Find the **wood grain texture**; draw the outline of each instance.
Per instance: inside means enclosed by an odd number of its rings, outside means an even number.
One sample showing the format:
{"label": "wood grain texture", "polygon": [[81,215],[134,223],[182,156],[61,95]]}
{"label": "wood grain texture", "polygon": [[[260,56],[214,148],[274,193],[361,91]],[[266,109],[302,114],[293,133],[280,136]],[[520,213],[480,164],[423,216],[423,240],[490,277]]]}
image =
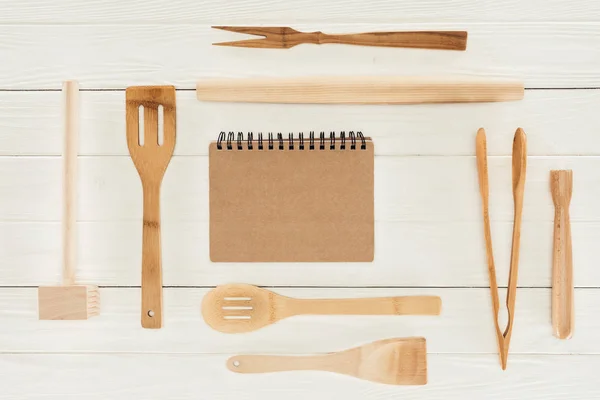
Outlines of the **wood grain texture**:
{"label": "wood grain texture", "polygon": [[275,323],[283,319],[299,315],[439,315],[441,308],[441,298],[434,296],[384,297],[370,298],[332,299],[296,299],[281,295],[266,289],[246,284],[226,284],[219,286],[207,293],[202,302],[201,311],[205,322],[215,330],[225,333],[244,333],[254,331]]}
{"label": "wood grain texture", "polygon": [[[379,222],[375,224],[376,257],[373,263],[343,264],[312,263],[296,265],[277,263],[249,268],[244,263],[222,263],[217,268],[209,261],[208,244],[208,223],[187,222],[163,220],[162,232],[163,282],[169,286],[208,285],[212,286],[232,282],[246,282],[279,286],[417,286],[488,287],[488,282],[481,222],[477,221],[433,222]],[[139,220],[125,222],[79,222],[80,235],[78,276],[79,282],[103,285],[140,286],[139,269],[133,266],[141,265],[142,227]],[[0,248],[0,264],[13,267],[0,269],[0,286],[21,286],[52,285],[60,280],[60,224],[40,222],[24,223],[6,223],[0,223],[0,237],[5,245]],[[548,221],[523,224],[522,236],[521,267],[519,285],[531,287],[551,287],[551,267],[540,269],[540,265],[552,265],[552,236],[553,224],[551,214]],[[573,256],[577,268],[574,283],[577,287],[600,287],[600,271],[590,254],[595,252],[597,245],[596,239],[600,234],[600,222],[572,222],[572,234],[578,250]],[[494,221],[492,231],[496,248],[497,271],[500,282],[507,282],[510,257],[510,245],[512,222]],[[399,251],[403,254],[403,262],[391,261],[396,259]]]}
{"label": "wood grain texture", "polygon": [[595,1],[588,0],[571,3],[558,0],[547,0],[542,8],[537,1],[504,2],[494,2],[471,0],[459,0],[451,3],[442,3],[432,0],[415,2],[408,0],[373,0],[368,3],[358,0],[341,0],[331,1],[326,4],[316,0],[300,0],[290,4],[274,0],[229,0],[225,3],[218,0],[206,0],[201,3],[191,0],[176,0],[166,3],[156,0],[133,0],[125,3],[117,0],[87,3],[81,3],[74,0],[61,0],[48,4],[42,0],[28,0],[15,3],[0,4],[0,22],[16,24],[51,23],[73,24],[78,23],[116,23],[120,24],[147,23],[176,24],[180,23],[209,24],[219,20],[234,23],[256,23],[258,19],[261,23],[310,22],[317,20],[330,23],[342,20],[350,22],[404,22],[419,21],[432,22],[449,21],[470,22],[561,21],[600,21],[600,9]]}
{"label": "wood grain texture", "polygon": [[[162,275],[160,193],[162,182],[174,150],[176,138],[176,108],[175,89],[171,86],[146,86],[142,87],[129,87],[126,91],[126,100],[127,142],[131,157],[141,179],[143,198],[142,280],[142,296],[141,323],[144,328],[158,329],[162,327]],[[161,144],[159,123],[163,124],[163,136]],[[143,122],[144,129],[142,142],[140,130]],[[143,109],[143,121],[140,121],[140,109]],[[163,121],[160,120],[159,112],[162,108]]]}
{"label": "wood grain texture", "polygon": [[555,208],[554,230],[552,296],[552,322],[554,335],[561,339],[569,339],[573,333],[574,325],[574,311],[573,298],[574,294],[573,283],[573,271],[572,244],[569,208],[572,196],[573,170],[555,170],[550,172],[551,192]]}
{"label": "wood grain texture", "polygon": [[[476,164],[473,156],[459,157],[375,157],[375,221],[434,221],[457,222],[476,221],[479,215],[480,203],[478,194]],[[128,157],[88,157],[80,159],[79,221],[124,221],[141,220],[142,214],[141,183]],[[0,198],[0,221],[28,222],[37,221],[60,221],[60,203],[57,185],[61,159],[40,157],[17,157],[13,158],[0,158],[0,176],[4,176],[4,187],[12,191],[12,196]],[[600,221],[600,209],[595,205],[600,192],[600,157],[529,157],[531,182],[526,189],[523,221],[553,221],[554,207],[548,192],[548,171],[553,168],[567,168],[579,171],[577,184],[586,184],[587,190],[573,199],[571,217],[573,221],[587,222]],[[162,188],[162,217],[171,222],[195,221],[208,222],[208,157],[173,157]],[[489,206],[493,221],[512,221],[512,208],[511,179],[504,171],[510,168],[510,159],[505,157],[490,157],[488,161],[490,177],[490,195],[495,201]],[[395,182],[403,182],[400,188]],[[455,181],[456,175],[462,178]]]}
{"label": "wood grain texture", "polygon": [[[200,316],[200,307],[203,297],[210,290],[203,288],[164,288],[165,330],[142,330],[139,325],[139,301],[141,288],[99,288],[102,299],[102,315],[86,321],[38,321],[37,316],[37,290],[33,288],[0,288],[0,352],[69,353],[144,353],[301,354],[324,353],[343,349],[389,337],[423,336],[427,338],[429,353],[441,353],[490,354],[499,373],[495,334],[491,322],[491,311],[488,288],[369,288],[272,288],[279,293],[296,298],[352,298],[384,296],[413,296],[418,295],[441,296],[445,308],[440,316],[301,316],[290,318],[252,333],[240,335],[225,335],[210,328]],[[553,337],[550,321],[551,288],[520,288],[516,306],[517,319],[511,345],[511,370],[514,366],[514,356],[520,354],[600,354],[600,344],[595,339],[600,326],[594,310],[600,298],[597,290],[575,288],[577,302],[575,310],[578,330],[571,340],[561,341]]]}
{"label": "wood grain texture", "polygon": [[522,82],[480,80],[456,77],[412,77],[392,76],[386,77],[364,76],[342,76],[338,77],[299,77],[279,79],[268,78],[258,79],[204,79],[197,82],[196,90],[199,101],[268,103],[329,104],[407,104],[493,102],[522,100],[524,93]]}
{"label": "wood grain texture", "polygon": [[100,303],[98,287],[90,285],[66,285],[64,286],[40,286],[38,289],[38,308],[40,320],[85,320],[93,316],[99,315]]}
{"label": "wood grain texture", "polygon": [[[286,132],[361,130],[375,139],[375,155],[395,156],[434,155],[474,155],[473,135],[481,125],[486,127],[490,156],[511,155],[510,137],[516,126],[523,126],[527,131],[530,156],[551,155],[567,156],[586,155],[600,155],[600,144],[595,138],[600,129],[600,119],[597,114],[597,108],[600,103],[600,90],[537,90],[526,92],[525,98],[518,102],[434,105],[416,105],[400,109],[396,106],[337,106],[305,105],[296,107],[279,104],[220,103],[198,102],[194,91],[177,91],[178,118],[176,155],[207,155],[210,141],[214,141],[219,131]],[[62,134],[60,114],[61,96],[59,92],[0,92],[0,156],[29,155],[60,155]],[[81,105],[80,156],[101,155],[128,155],[123,114],[124,92],[99,91],[95,92],[81,91]],[[586,121],[577,130],[572,129],[573,121]]]}
{"label": "wood grain texture", "polygon": [[321,32],[301,32],[289,27],[251,27],[229,26],[213,26],[213,28],[240,33],[263,36],[263,39],[255,39],[236,41],[213,43],[213,45],[241,47],[260,48],[287,49],[302,44],[342,44],[364,46],[413,48],[447,50],[466,50],[467,32],[463,31],[443,31],[387,32],[369,32],[346,34],[329,34]]}
{"label": "wood grain texture", "polygon": [[311,372],[293,372],[275,375],[255,375],[233,374],[225,368],[214,368],[227,360],[227,355],[167,354],[134,355],[130,354],[5,354],[0,357],[0,368],[6,380],[13,384],[4,388],[6,397],[42,400],[75,399],[85,391],[87,398],[95,400],[110,398],[117,400],[140,398],[151,400],[163,399],[176,393],[179,398],[188,400],[205,396],[212,398],[234,397],[244,400],[254,399],[258,395],[267,400],[281,399],[302,400],[308,397],[316,399],[329,399],[329,393],[335,391],[337,395],[346,398],[396,399],[400,393],[415,400],[438,398],[457,400],[467,395],[480,399],[499,400],[528,398],[539,396],[544,399],[559,400],[565,391],[577,399],[597,398],[600,394],[595,372],[600,365],[600,356],[575,355],[571,357],[535,355],[514,357],[511,370],[503,371],[497,368],[494,355],[445,355],[429,354],[428,359],[428,385],[418,387],[400,387],[376,384],[340,375]]}
{"label": "wood grain texture", "polygon": [[342,20],[350,22],[405,22],[415,21],[438,22],[442,21],[503,22],[528,21],[599,21],[600,9],[596,2],[589,0],[572,3],[556,0],[545,1],[542,8],[536,1],[506,2],[484,2],[473,0],[460,0],[449,4],[428,0],[416,3],[409,0],[374,0],[368,3],[358,0],[344,0],[330,1],[326,5],[316,0],[302,0],[289,4],[274,0],[230,0],[225,3],[218,0],[209,0],[199,3],[192,0],[177,0],[166,3],[155,0],[133,0],[125,3],[115,0],[82,4],[73,0],[62,0],[48,4],[42,0],[29,0],[11,4],[0,4],[0,22],[16,24],[63,23],[116,23],[120,24],[147,23],[175,24],[180,23],[202,23],[209,24],[215,21],[225,21],[235,23],[257,23],[257,11],[261,23],[308,22],[318,20],[330,23]]}
{"label": "wood grain texture", "polygon": [[[301,46],[286,52],[258,52],[252,49],[225,48],[211,45],[222,38],[222,34],[206,25],[157,25],[137,24],[129,26],[115,25],[0,25],[0,56],[12,62],[0,65],[0,89],[58,89],[60,80],[65,76],[76,78],[84,89],[123,89],[127,86],[168,83],[180,88],[193,89],[198,78],[224,78],[319,76],[345,75],[376,76],[406,75],[415,76],[463,75],[485,79],[490,78],[523,80],[528,88],[600,87],[600,48],[596,45],[600,36],[599,23],[529,24],[412,23],[408,24],[354,24],[297,26],[309,30],[334,30],[339,33],[380,30],[465,30],[469,32],[469,52],[435,52],[417,49],[407,49],[400,52],[396,49],[373,47],[362,47],[358,58],[355,47],[348,46]],[[72,53],[73,47],[82,49],[76,58]],[[158,30],[162,33],[158,38],[153,34]]]}
{"label": "wood grain texture", "polygon": [[325,355],[296,357],[292,356],[244,355],[232,356],[227,362],[227,366],[230,371],[247,374],[274,372],[317,370],[347,375],[370,381],[392,385],[423,385],[427,383],[427,354],[425,338],[395,338],[381,340],[343,351],[330,353]]}

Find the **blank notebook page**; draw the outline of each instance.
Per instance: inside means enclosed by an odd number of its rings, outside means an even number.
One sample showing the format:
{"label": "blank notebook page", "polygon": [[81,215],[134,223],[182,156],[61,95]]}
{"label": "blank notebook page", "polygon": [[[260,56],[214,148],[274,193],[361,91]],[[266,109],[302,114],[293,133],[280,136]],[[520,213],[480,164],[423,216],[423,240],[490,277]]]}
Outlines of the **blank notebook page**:
{"label": "blank notebook page", "polygon": [[298,141],[293,141],[294,148],[290,149],[288,139],[284,141],[275,140],[273,149],[269,150],[266,140],[262,151],[258,149],[258,142],[254,141],[250,151],[247,141],[233,141],[219,149],[216,142],[211,143],[209,149],[210,211],[210,259],[215,262],[371,262],[374,256],[374,154],[372,140],[365,139],[366,149],[361,149],[361,141],[357,140],[356,149],[351,150],[348,138],[344,150],[340,149],[340,139],[336,140],[335,149],[330,149],[330,140],[326,139],[324,148],[320,150],[317,138],[314,150],[309,150],[307,140],[304,150],[300,150]]}

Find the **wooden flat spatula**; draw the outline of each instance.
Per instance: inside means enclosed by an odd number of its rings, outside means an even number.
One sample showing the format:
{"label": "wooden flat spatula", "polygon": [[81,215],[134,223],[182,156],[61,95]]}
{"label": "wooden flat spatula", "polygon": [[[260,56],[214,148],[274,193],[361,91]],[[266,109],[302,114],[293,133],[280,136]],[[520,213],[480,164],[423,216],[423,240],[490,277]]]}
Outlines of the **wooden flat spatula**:
{"label": "wooden flat spatula", "polygon": [[[161,250],[160,189],[163,177],[173,153],[175,145],[176,133],[176,101],[175,88],[171,86],[147,86],[145,87],[130,87],[126,89],[126,130],[127,142],[130,154],[142,181],[143,195],[143,232],[142,255],[142,304],[141,323],[144,328],[162,328],[162,271]],[[144,125],[143,144],[139,138],[139,122],[140,107],[143,107],[143,121]],[[159,138],[159,106],[163,111],[163,135],[162,144]]]}
{"label": "wooden flat spatula", "polygon": [[561,339],[567,339],[572,336],[574,325],[573,299],[574,295],[571,233],[569,211],[572,193],[573,174],[571,170],[557,170],[550,173],[552,198],[555,208],[552,286],[552,322],[554,335]]}
{"label": "wooden flat spatula", "polygon": [[79,84],[75,81],[67,81],[63,84],[64,104],[64,129],[65,133],[63,159],[63,218],[62,225],[63,247],[63,286],[41,286],[38,290],[39,312],[39,319],[46,320],[77,320],[86,319],[99,314],[99,295],[97,286],[91,285],[78,285],[75,278],[76,274],[77,258],[76,252],[77,242],[76,228],[77,182],[77,164],[79,125]]}
{"label": "wooden flat spatula", "polygon": [[413,338],[399,338],[382,340],[340,352],[314,356],[297,356],[238,355],[230,358],[226,363],[229,370],[239,373],[259,373],[306,370],[317,370],[343,374],[370,381],[393,385],[423,385],[427,383],[426,338],[415,337]]}
{"label": "wooden flat spatula", "polygon": [[233,26],[213,26],[213,28],[240,33],[263,36],[263,38],[237,41],[214,43],[214,45],[256,48],[287,49],[300,44],[341,44],[367,46],[411,48],[449,50],[465,50],[467,42],[467,31],[446,31],[374,32],[350,34],[327,34],[320,32],[300,32],[289,27],[255,27]]}
{"label": "wooden flat spatula", "polygon": [[206,323],[214,329],[226,333],[240,333],[253,331],[291,316],[304,314],[317,315],[439,315],[441,308],[441,299],[436,296],[412,296],[365,298],[333,299],[299,299],[282,296],[265,289],[246,284],[229,284],[219,286],[206,294],[202,302],[202,314]]}

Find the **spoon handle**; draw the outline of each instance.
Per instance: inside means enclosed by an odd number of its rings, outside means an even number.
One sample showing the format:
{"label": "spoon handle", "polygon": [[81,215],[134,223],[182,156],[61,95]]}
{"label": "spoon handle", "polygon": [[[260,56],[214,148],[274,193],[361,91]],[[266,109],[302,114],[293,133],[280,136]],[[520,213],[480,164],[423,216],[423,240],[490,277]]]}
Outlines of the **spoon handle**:
{"label": "spoon handle", "polygon": [[441,310],[441,299],[437,296],[401,296],[397,297],[361,298],[337,299],[293,299],[288,305],[290,315],[308,314],[313,315],[439,315]]}

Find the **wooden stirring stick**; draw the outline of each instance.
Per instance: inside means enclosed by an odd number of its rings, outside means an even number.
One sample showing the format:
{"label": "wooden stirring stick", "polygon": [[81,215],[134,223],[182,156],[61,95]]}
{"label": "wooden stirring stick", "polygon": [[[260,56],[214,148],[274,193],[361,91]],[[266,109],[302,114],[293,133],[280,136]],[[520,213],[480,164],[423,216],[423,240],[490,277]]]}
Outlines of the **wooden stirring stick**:
{"label": "wooden stirring stick", "polygon": [[494,320],[502,369],[506,370],[509,347],[512,334],[517,287],[520,238],[525,179],[526,175],[526,137],[524,131],[520,128],[516,131],[513,143],[512,166],[512,179],[514,206],[514,218],[511,261],[506,303],[508,312],[508,322],[503,334],[499,324],[499,301],[497,281],[492,248],[489,212],[489,193],[486,140],[485,132],[482,127],[477,133],[476,142],[476,153],[481,197],[482,197],[484,221],[484,233],[486,244],[486,249]]}
{"label": "wooden stirring stick", "polygon": [[555,207],[552,286],[552,322],[554,335],[561,339],[567,339],[572,336],[574,325],[573,298],[574,293],[571,236],[569,209],[572,193],[572,179],[573,175],[571,170],[551,171],[551,190],[553,201]]}

